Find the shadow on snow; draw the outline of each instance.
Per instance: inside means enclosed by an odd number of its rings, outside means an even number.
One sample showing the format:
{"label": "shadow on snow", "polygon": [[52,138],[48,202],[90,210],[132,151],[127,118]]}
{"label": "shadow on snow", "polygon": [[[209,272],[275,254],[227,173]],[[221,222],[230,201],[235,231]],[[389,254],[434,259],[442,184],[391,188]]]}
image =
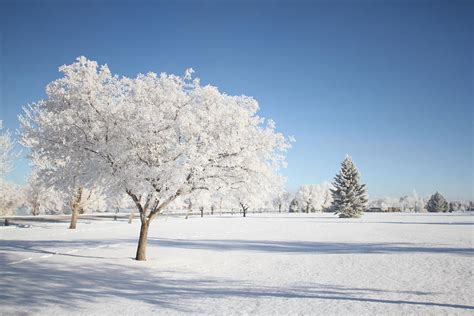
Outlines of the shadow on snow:
{"label": "shadow on snow", "polygon": [[[142,263],[134,262],[126,265],[112,264],[103,265],[92,262],[86,265],[82,264],[63,263],[31,262],[15,266],[10,266],[0,272],[2,283],[0,298],[3,308],[13,307],[17,311],[26,309],[31,312],[39,311],[41,307],[58,306],[71,311],[81,311],[87,303],[96,303],[103,307],[114,304],[115,300],[126,301],[130,304],[149,304],[151,308],[162,312],[166,309],[171,311],[201,313],[206,313],[206,300],[230,299],[237,298],[249,299],[248,303],[253,305],[252,299],[282,298],[291,299],[304,299],[363,302],[385,304],[405,304],[423,306],[468,309],[473,311],[474,306],[425,301],[398,299],[394,300],[375,298],[386,293],[395,293],[421,297],[434,294],[429,292],[411,291],[389,291],[371,288],[356,288],[327,284],[309,283],[291,287],[277,287],[263,286],[237,280],[194,275],[176,270],[171,279],[168,271],[154,270]],[[0,264],[5,267],[5,263],[10,261],[7,255],[0,253]],[[199,303],[190,304],[192,300]]]}
{"label": "shadow on snow", "polygon": [[438,247],[429,247],[408,243],[347,243],[296,241],[278,241],[256,240],[193,240],[175,239],[149,238],[148,244],[163,247],[194,249],[202,249],[220,251],[245,251],[268,252],[321,254],[379,254],[402,253],[442,253],[458,255],[470,256],[474,255],[474,248]]}

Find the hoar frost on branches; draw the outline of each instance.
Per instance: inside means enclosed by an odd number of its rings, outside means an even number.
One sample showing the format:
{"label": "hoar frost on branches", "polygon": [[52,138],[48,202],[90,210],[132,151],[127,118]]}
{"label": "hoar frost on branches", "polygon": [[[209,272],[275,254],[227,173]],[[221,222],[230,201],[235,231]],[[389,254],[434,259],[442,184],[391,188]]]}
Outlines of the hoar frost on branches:
{"label": "hoar frost on branches", "polygon": [[280,214],[283,210],[288,211],[291,201],[291,193],[284,190],[283,190],[278,193],[275,196],[273,200],[273,205],[278,211]]}
{"label": "hoar frost on branches", "polygon": [[24,197],[24,190],[19,186],[4,180],[4,175],[11,170],[13,161],[16,156],[13,152],[13,146],[14,144],[10,134],[8,131],[3,132],[3,124],[0,119],[0,215],[11,215],[22,205]]}
{"label": "hoar frost on branches", "polygon": [[12,166],[12,162],[15,157],[13,153],[13,142],[10,134],[8,131],[2,132],[3,127],[3,123],[0,119],[0,177],[2,177],[10,170]]}
{"label": "hoar frost on branches", "polygon": [[426,203],[424,198],[420,196],[414,189],[413,194],[400,197],[401,198],[392,198],[388,197],[376,199],[373,199],[368,202],[368,208],[374,208],[379,209],[383,211],[387,211],[392,208],[399,208],[401,212],[423,212]]}
{"label": "hoar frost on branches", "polygon": [[341,164],[341,169],[339,174],[335,177],[333,185],[335,189],[331,189],[333,201],[331,208],[334,212],[339,214],[339,217],[360,217],[366,208],[367,200],[365,189],[365,184],[360,184],[359,179],[360,175],[350,156],[347,156]]}
{"label": "hoar frost on branches", "polygon": [[63,211],[64,196],[59,192],[52,187],[45,186],[38,178],[35,173],[32,173],[28,179],[28,183],[25,189],[25,204],[29,209],[32,215],[47,214],[47,213],[54,214],[59,213]]}
{"label": "hoar frost on branches", "polygon": [[0,215],[2,216],[9,215],[13,215],[19,208],[23,206],[25,198],[25,193],[24,188],[20,186],[13,183],[7,182],[0,178]]}
{"label": "hoar frost on branches", "polygon": [[49,179],[53,186],[91,187],[100,186],[111,192],[126,192],[133,202],[140,215],[141,227],[136,259],[145,260],[146,244],[149,225],[175,198],[200,190],[216,190],[221,187],[244,185],[251,186],[253,175],[275,173],[284,165],[285,153],[289,146],[287,139],[281,134],[275,132],[275,125],[271,120],[266,123],[257,115],[258,105],[253,98],[245,96],[230,96],[219,91],[215,86],[200,86],[199,80],[191,78],[192,72],[188,70],[183,78],[175,75],[150,73],[132,78],[113,76],[106,65],[99,67],[96,62],[80,57],[74,64],[59,67],[64,76],[47,86],[47,99],[30,105],[20,119],[22,130],[22,143],[30,149],[37,162],[36,167],[41,175]]}
{"label": "hoar frost on branches", "polygon": [[284,178],[272,172],[271,169],[265,170],[268,172],[258,172],[251,169],[247,176],[247,180],[234,184],[230,189],[228,198],[238,204],[242,213],[243,217],[246,217],[247,211],[250,209],[267,209],[273,207],[273,202],[276,196],[283,192],[284,184]]}
{"label": "hoar frost on branches", "polygon": [[306,212],[306,213],[318,211],[323,211],[329,208],[332,202],[331,189],[332,188],[331,184],[327,182],[324,182],[320,184],[302,185],[297,192],[295,196],[295,200],[294,205],[298,205],[299,209],[297,211]]}

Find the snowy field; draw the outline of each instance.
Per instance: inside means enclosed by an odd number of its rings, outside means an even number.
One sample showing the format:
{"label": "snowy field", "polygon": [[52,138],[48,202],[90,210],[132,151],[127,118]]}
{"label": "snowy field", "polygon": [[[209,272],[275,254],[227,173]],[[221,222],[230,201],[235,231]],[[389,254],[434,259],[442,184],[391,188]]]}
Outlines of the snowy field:
{"label": "snowy field", "polygon": [[193,217],[189,219],[170,217],[159,218],[151,224],[146,262],[133,261],[140,224],[138,219],[131,226],[123,219],[116,221],[109,220],[79,219],[77,231],[67,230],[67,222],[32,222],[30,227],[0,227],[0,314],[34,314],[53,315],[76,314],[175,314],[187,313],[220,315],[231,314],[271,315],[276,314],[474,314],[473,240],[474,236],[474,216],[463,214],[365,214],[361,219],[340,219],[331,214],[250,214],[247,218],[233,216]]}

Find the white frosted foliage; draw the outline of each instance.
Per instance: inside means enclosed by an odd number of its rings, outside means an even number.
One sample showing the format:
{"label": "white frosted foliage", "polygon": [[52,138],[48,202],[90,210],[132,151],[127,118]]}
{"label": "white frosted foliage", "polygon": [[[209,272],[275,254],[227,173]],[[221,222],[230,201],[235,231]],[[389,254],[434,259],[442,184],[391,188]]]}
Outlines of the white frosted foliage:
{"label": "white frosted foliage", "polygon": [[69,188],[72,192],[79,187],[91,188],[100,187],[113,195],[126,192],[133,201],[140,214],[142,225],[146,226],[175,199],[198,190],[218,191],[222,188],[236,189],[241,188],[256,193],[254,186],[260,186],[261,179],[278,179],[277,170],[284,165],[289,142],[282,134],[276,132],[274,122],[265,120],[257,115],[258,103],[253,98],[245,96],[230,96],[209,85],[201,86],[199,80],[192,79],[193,70],[187,70],[184,76],[151,73],[141,74],[134,78],[113,76],[106,65],[99,67],[97,63],[80,56],[74,64],[60,67],[63,77],[47,85],[47,99],[30,105],[20,119],[22,130],[22,143],[30,149],[39,176],[46,179],[55,187]]}

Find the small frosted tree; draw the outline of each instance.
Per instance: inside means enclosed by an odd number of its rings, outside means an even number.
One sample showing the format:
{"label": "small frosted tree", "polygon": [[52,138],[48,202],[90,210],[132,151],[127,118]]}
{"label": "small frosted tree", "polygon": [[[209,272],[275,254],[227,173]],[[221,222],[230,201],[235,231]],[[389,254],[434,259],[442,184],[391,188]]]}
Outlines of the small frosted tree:
{"label": "small frosted tree", "polygon": [[320,184],[302,185],[296,193],[295,197],[300,205],[302,205],[302,211],[307,213],[312,212],[319,211],[323,211],[328,208],[331,204],[332,200],[331,195],[331,185],[325,181],[324,183]]}
{"label": "small frosted tree", "polygon": [[32,215],[37,216],[35,215],[50,213],[58,213],[62,211],[65,197],[51,187],[45,186],[43,182],[40,181],[36,175],[33,172],[28,179],[28,183],[25,189],[25,203]]}
{"label": "small frosted tree", "polygon": [[277,208],[279,213],[281,213],[282,209],[288,211],[289,206],[291,201],[291,193],[288,192],[284,190],[282,191],[277,193],[274,198],[273,201],[273,206]]}
{"label": "small frosted tree", "polygon": [[14,215],[19,208],[24,204],[25,196],[23,187],[10,182],[5,181],[0,178],[0,216]]}
{"label": "small frosted tree", "polygon": [[23,189],[19,186],[4,180],[4,175],[10,171],[12,167],[13,161],[17,156],[13,153],[13,147],[14,143],[9,132],[9,131],[2,132],[3,127],[0,119],[0,215],[11,215],[22,205],[24,198]]}
{"label": "small frosted tree", "polygon": [[257,173],[257,169],[252,169],[256,166],[248,165],[249,172],[245,181],[239,181],[232,184],[231,189],[229,193],[241,210],[243,217],[246,217],[247,211],[251,209],[255,210],[260,209],[264,209],[272,205],[274,197],[283,191],[283,187],[286,180],[278,174],[276,174],[272,168],[262,169]]}
{"label": "small frosted tree", "polygon": [[359,181],[360,175],[350,156],[347,156],[341,164],[341,169],[339,174],[335,178],[333,183],[334,189],[331,189],[333,200],[331,208],[334,212],[339,214],[339,217],[347,218],[360,217],[366,208],[367,200],[365,188],[365,184],[360,184]]}
{"label": "small frosted tree", "polygon": [[3,124],[0,119],[0,177],[7,173],[11,169],[12,165],[12,161],[14,160],[15,156],[13,153],[13,142],[10,133],[7,131],[2,133]]}
{"label": "small frosted tree", "polygon": [[431,197],[427,203],[426,207],[429,213],[430,212],[446,212],[450,209],[449,208],[448,204],[444,197],[438,192],[435,193],[435,194],[431,196]]}

